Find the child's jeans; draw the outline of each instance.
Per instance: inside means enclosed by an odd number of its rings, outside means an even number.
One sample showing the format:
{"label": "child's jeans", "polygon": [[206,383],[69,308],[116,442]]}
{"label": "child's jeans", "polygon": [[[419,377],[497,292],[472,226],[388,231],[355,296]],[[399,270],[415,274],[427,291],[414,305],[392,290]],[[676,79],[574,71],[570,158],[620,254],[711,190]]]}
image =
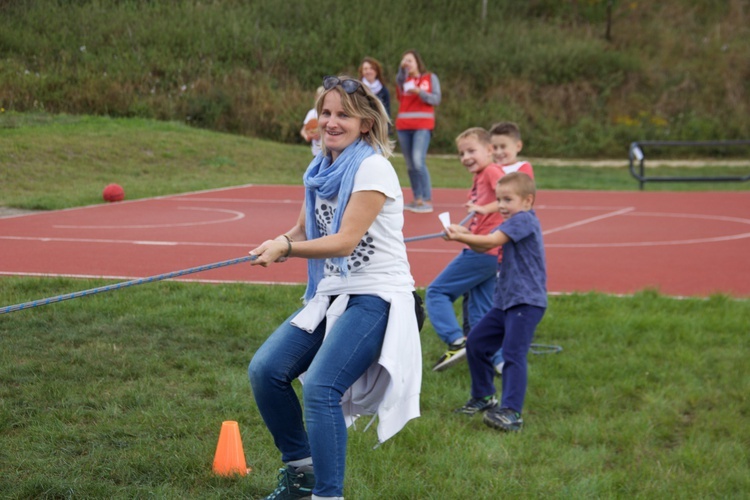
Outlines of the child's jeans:
{"label": "child's jeans", "polygon": [[469,249],[463,249],[461,253],[455,257],[429,285],[426,292],[426,307],[429,319],[440,339],[449,345],[464,336],[463,328],[459,324],[453,308],[453,303],[466,292],[469,292],[469,300],[466,310],[469,316],[469,323],[473,328],[492,307],[493,295],[496,283],[497,261],[497,255],[476,252]]}
{"label": "child's jeans", "polygon": [[[285,462],[312,457],[316,483],[313,493],[320,496],[342,496],[347,442],[347,430],[340,402],[342,394],[379,358],[389,315],[390,304],[378,297],[369,295],[351,295],[345,313],[337,320],[323,343],[326,320],[311,334],[289,324],[295,313],[277,328],[253,356],[248,372],[257,406]],[[303,387],[304,418],[299,400],[291,382],[306,370]]]}
{"label": "child's jeans", "polygon": [[471,331],[467,341],[466,353],[471,379],[471,396],[477,398],[493,395],[496,391],[493,380],[495,372],[491,360],[496,351],[501,347],[505,364],[503,368],[501,406],[522,413],[527,384],[527,358],[536,328],[545,313],[546,308],[522,304],[510,308],[504,311],[493,307]]}

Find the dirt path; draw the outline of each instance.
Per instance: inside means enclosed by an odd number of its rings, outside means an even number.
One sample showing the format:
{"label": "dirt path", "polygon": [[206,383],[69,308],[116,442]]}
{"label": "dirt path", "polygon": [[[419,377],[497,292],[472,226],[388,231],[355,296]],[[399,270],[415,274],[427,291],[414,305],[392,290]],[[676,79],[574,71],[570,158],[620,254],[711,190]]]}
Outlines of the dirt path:
{"label": "dirt path", "polygon": [[0,206],[0,218],[12,216],[38,212],[38,210],[31,210],[19,209],[7,207]]}
{"label": "dirt path", "polygon": [[[645,164],[647,168],[658,167],[682,167],[693,168],[709,166],[738,167],[750,167],[750,159],[725,159],[707,158],[705,159],[680,159],[676,160],[658,159],[647,159]],[[584,166],[598,168],[625,168],[629,166],[629,162],[627,158],[619,159],[604,159],[600,160],[582,159],[567,159],[547,158],[519,157],[520,160],[528,161],[534,166],[555,166],[559,167],[574,166]],[[455,159],[458,155],[428,155],[432,157],[450,159]]]}

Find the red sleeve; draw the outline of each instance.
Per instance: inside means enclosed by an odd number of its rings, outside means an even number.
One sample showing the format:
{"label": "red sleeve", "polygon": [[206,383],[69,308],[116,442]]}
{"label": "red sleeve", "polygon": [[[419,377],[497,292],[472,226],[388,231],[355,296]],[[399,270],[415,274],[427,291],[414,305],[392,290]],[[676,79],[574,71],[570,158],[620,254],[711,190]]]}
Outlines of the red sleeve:
{"label": "red sleeve", "polygon": [[526,173],[528,175],[533,179],[534,179],[534,174],[533,169],[530,163],[528,162],[524,162],[518,170],[520,172]]}

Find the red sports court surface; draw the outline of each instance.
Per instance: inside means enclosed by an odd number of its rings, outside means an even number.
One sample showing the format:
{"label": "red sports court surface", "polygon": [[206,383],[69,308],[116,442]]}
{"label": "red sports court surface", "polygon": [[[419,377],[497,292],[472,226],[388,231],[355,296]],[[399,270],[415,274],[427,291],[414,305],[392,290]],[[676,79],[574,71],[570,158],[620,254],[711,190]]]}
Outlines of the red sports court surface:
{"label": "red sports court surface", "polygon": [[[535,208],[544,228],[550,293],[598,291],[623,295],[649,288],[674,296],[703,296],[718,293],[750,298],[750,192],[686,192],[682,193],[574,191],[539,191]],[[53,275],[131,279],[152,276],[246,256],[249,249],[289,228],[298,215],[303,194],[302,187],[249,185],[239,187],[18,216],[0,219],[0,275]],[[263,268],[244,263],[184,276],[180,279],[211,282],[302,283],[306,280],[305,260],[293,259],[286,263]],[[407,243],[412,271],[418,286],[426,286],[462,247],[438,238]],[[405,214],[405,237],[409,237],[440,232],[437,213],[448,210],[455,223],[465,217],[465,190],[434,189],[435,210],[434,214]]]}

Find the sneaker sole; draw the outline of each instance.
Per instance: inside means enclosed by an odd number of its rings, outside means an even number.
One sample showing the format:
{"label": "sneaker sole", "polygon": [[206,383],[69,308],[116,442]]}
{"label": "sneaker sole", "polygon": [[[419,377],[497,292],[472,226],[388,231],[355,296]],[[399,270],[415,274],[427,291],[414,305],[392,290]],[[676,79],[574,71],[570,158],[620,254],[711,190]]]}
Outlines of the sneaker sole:
{"label": "sneaker sole", "polygon": [[466,355],[466,351],[465,348],[459,351],[454,355],[442,362],[438,364],[433,367],[433,371],[438,372],[442,371],[460,362],[465,359]]}
{"label": "sneaker sole", "polygon": [[524,424],[520,424],[519,426],[508,426],[504,424],[495,421],[489,418],[487,414],[483,418],[483,423],[492,428],[506,432],[520,432]]}

